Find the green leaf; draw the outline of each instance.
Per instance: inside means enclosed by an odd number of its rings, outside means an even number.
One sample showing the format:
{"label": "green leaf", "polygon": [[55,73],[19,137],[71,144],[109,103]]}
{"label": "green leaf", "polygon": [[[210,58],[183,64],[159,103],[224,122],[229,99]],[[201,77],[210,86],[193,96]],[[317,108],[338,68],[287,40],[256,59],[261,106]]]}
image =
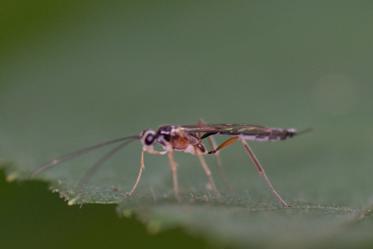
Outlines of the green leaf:
{"label": "green leaf", "polygon": [[[372,51],[370,26],[372,16],[366,8],[358,8],[352,3],[340,6],[338,14],[324,8],[312,8],[306,4],[291,5],[237,2],[199,3],[145,4],[141,3],[113,4],[95,3],[88,8],[83,3],[73,10],[65,9],[67,21],[58,19],[38,33],[25,39],[25,48],[0,61],[0,164],[7,169],[8,179],[29,179],[32,171],[47,161],[74,150],[109,139],[138,133],[142,130],[168,123],[175,124],[196,123],[201,117],[210,122],[257,123],[275,127],[315,128],[313,132],[284,142],[252,144],[274,185],[292,206],[286,209],[279,207],[238,144],[221,151],[225,175],[233,190],[228,190],[219,176],[214,156],[206,157],[223,197],[219,198],[208,190],[206,178],[195,156],[176,153],[182,196],[181,202],[175,201],[167,158],[145,155],[146,171],[134,196],[124,195],[134,184],[140,161],[141,143],[135,141],[102,166],[81,191],[76,190],[79,182],[92,165],[112,147],[105,148],[66,162],[36,177],[51,183],[51,188],[72,204],[97,203],[118,203],[118,212],[123,215],[136,214],[154,231],[178,225],[222,243],[245,247],[249,245],[282,248],[346,246],[371,244],[372,214],[372,146],[370,85],[364,83],[371,82],[370,57],[366,51]],[[344,27],[343,31],[335,28],[337,24]]]}

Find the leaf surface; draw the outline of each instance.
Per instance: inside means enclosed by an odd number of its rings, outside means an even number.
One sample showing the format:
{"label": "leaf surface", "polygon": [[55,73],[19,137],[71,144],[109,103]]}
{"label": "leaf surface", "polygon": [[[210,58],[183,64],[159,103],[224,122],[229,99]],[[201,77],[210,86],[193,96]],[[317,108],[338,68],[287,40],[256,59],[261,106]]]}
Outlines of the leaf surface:
{"label": "leaf surface", "polygon": [[[224,150],[221,154],[226,178],[233,190],[228,189],[219,176],[214,156],[206,156],[223,197],[219,198],[208,190],[206,179],[196,157],[179,153],[175,155],[179,165],[178,172],[182,193],[182,202],[174,200],[167,158],[145,155],[146,169],[137,191],[132,197],[125,196],[134,183],[139,166],[141,142],[130,144],[105,163],[78,194],[76,186],[91,166],[113,147],[108,147],[66,162],[36,177],[51,183],[51,189],[58,192],[71,204],[98,203],[118,203],[118,212],[125,215],[134,212],[155,231],[177,225],[185,227],[193,233],[200,233],[227,244],[241,246],[255,245],[274,248],[326,247],[330,245],[349,246],[357,242],[371,244],[373,172],[371,150],[373,144],[370,87],[363,83],[371,80],[370,70],[366,66],[371,58],[365,53],[372,50],[371,43],[357,42],[372,39],[368,30],[373,15],[343,5],[332,21],[329,11],[302,6],[295,12],[282,6],[247,3],[241,4],[220,2],[212,7],[202,3],[191,3],[163,5],[145,5],[133,3],[108,5],[94,4],[88,9],[81,7],[68,15],[68,22],[52,23],[53,27],[27,39],[27,48],[0,62],[0,157],[2,167],[7,169],[8,179],[29,179],[32,171],[45,162],[70,151],[113,138],[136,134],[147,128],[155,129],[162,124],[194,124],[202,117],[213,123],[256,123],[277,127],[314,128],[313,132],[287,141],[275,143],[256,143],[252,145],[277,189],[292,206],[287,209],[279,207],[238,144]],[[338,57],[350,50],[350,34],[354,32],[354,54],[345,60]],[[341,33],[334,30],[334,19],[349,26]],[[338,69],[330,71],[330,64]],[[320,21],[315,23],[315,14]]]}

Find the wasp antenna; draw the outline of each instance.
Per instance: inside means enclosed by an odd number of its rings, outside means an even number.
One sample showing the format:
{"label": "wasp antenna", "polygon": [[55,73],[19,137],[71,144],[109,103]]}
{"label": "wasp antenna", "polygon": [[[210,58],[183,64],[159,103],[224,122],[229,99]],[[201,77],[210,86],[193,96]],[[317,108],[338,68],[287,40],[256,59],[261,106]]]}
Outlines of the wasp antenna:
{"label": "wasp antenna", "polygon": [[125,141],[127,140],[132,141],[140,138],[140,136],[138,135],[131,135],[133,136],[128,136],[115,139],[109,140],[96,144],[76,150],[72,152],[63,155],[47,162],[41,165],[37,168],[31,173],[31,177],[34,177],[43,172],[64,162],[81,156],[97,149],[113,144]]}
{"label": "wasp antenna", "polygon": [[81,180],[79,181],[77,189],[77,192],[80,193],[84,185],[85,184],[90,180],[95,173],[105,162],[109,160],[119,151],[130,143],[134,142],[136,140],[126,140],[115,147],[105,154],[97,161],[91,166]]}

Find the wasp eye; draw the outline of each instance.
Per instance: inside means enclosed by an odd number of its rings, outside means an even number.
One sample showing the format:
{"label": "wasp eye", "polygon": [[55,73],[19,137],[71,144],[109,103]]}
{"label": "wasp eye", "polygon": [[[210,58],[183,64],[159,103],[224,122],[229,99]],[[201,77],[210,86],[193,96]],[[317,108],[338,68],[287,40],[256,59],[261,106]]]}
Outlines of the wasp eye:
{"label": "wasp eye", "polygon": [[144,140],[145,144],[148,145],[154,144],[153,143],[155,139],[155,135],[151,133],[150,133],[148,134],[147,134]]}

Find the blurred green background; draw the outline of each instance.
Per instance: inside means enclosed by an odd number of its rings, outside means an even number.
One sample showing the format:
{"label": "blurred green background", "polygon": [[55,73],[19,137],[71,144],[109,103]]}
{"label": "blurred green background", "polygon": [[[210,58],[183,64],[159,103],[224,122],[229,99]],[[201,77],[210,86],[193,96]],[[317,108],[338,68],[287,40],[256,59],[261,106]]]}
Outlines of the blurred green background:
{"label": "blurred green background", "polygon": [[181,248],[211,248],[207,242],[199,236],[192,236],[181,229],[174,229],[155,234],[149,233],[148,229],[135,218],[118,218],[114,205],[102,205],[68,206],[58,196],[47,191],[47,185],[40,183],[5,183],[3,173],[0,180],[1,212],[1,248],[115,248],[174,248],[176,245]]}
{"label": "blurred green background", "polygon": [[[372,83],[373,35],[371,27],[373,20],[373,3],[366,1],[149,1],[36,1],[2,1],[0,9],[0,160],[12,163],[28,170],[58,154],[104,139],[135,133],[144,128],[154,128],[163,123],[193,123],[202,118],[209,122],[257,123],[277,127],[315,128],[313,133],[282,144],[255,144],[255,149],[263,160],[275,184],[288,199],[323,204],[334,204],[356,208],[369,206],[373,200],[371,178],[373,173],[371,153],[373,142],[371,100]],[[144,226],[134,219],[117,219],[113,206],[68,207],[54,195],[47,192],[46,184],[36,183],[6,184],[1,176],[1,237],[6,245],[32,246],[47,245],[87,245],[101,247],[110,243],[116,246],[151,246],[196,248],[208,246],[205,240],[192,237],[179,230],[167,232],[154,236],[148,234]],[[252,170],[248,168],[245,177],[235,179],[243,164],[248,163],[239,148],[228,150],[223,159],[228,168],[227,175],[241,191],[251,190],[264,201],[273,201]],[[163,159],[150,159],[143,190],[154,184],[170,189],[169,175]],[[109,178],[127,189],[136,167],[124,172],[121,164],[114,161],[96,181],[98,187]],[[138,146],[116,160],[124,160],[129,165],[138,165]],[[68,174],[79,177],[84,168],[71,167]],[[180,154],[181,164],[194,164],[194,159]],[[185,168],[184,185],[188,186],[188,172]],[[67,172],[57,171],[55,178],[61,177]]]}

